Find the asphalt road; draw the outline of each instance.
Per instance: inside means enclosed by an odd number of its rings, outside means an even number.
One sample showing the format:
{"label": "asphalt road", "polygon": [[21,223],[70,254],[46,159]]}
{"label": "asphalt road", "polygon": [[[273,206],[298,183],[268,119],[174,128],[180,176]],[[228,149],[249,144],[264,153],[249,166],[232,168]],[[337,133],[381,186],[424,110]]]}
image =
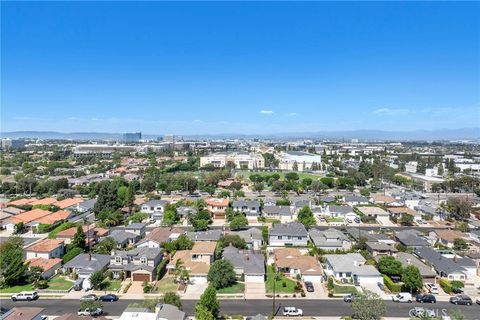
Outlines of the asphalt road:
{"label": "asphalt road", "polygon": [[[293,306],[302,309],[305,316],[344,316],[351,315],[351,309],[349,304],[345,303],[341,300],[294,300],[277,300],[277,310],[280,316],[282,306]],[[480,306],[476,304],[472,306],[455,306],[447,302],[441,302],[425,305],[417,303],[405,304],[386,302],[387,308],[387,312],[386,316],[393,317],[408,317],[409,310],[416,306],[422,306],[426,308],[433,309],[440,315],[444,312],[454,309],[459,309],[464,315],[466,320],[480,320]],[[11,308],[15,306],[32,306],[45,308],[44,315],[59,315],[67,313],[76,313],[80,304],[79,300],[57,299],[41,299],[31,302],[13,302],[8,299],[1,299],[0,304],[2,307]],[[262,300],[220,300],[221,314],[252,316],[260,313],[266,315],[272,312],[272,299],[266,299]],[[109,303],[107,302],[103,303],[104,309],[107,314],[111,316],[119,316],[130,303],[139,303],[143,300],[118,300],[120,301]],[[197,301],[193,300],[183,300],[183,310],[189,315],[194,315],[194,307]]]}

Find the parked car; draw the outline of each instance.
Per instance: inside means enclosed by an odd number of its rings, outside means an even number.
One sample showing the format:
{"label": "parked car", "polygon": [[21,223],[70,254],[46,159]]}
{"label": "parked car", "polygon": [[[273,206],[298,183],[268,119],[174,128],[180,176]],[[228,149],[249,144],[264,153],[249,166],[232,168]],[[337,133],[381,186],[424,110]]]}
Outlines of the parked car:
{"label": "parked car", "polygon": [[113,294],[107,294],[102,296],[97,300],[102,301],[106,301],[111,302],[118,301],[119,297],[117,295]]}
{"label": "parked car", "polygon": [[100,308],[95,308],[89,309],[91,308],[88,308],[84,309],[80,309],[77,313],[77,315],[82,316],[99,316],[103,314],[103,310]]}
{"label": "parked car", "polygon": [[436,317],[435,310],[422,308],[423,307],[415,307],[409,311],[409,315],[412,317],[419,317],[417,318],[424,317]]}
{"label": "parked car", "polygon": [[410,293],[404,292],[402,292],[392,297],[392,301],[402,303],[411,303],[412,301],[412,296]]}
{"label": "parked car", "polygon": [[425,286],[429,293],[434,294],[439,294],[439,290],[437,286],[431,283],[426,283]]}
{"label": "parked car", "polygon": [[390,277],[392,281],[392,282],[397,283],[401,281],[401,277],[399,276],[392,276]]}
{"label": "parked car", "polygon": [[383,283],[382,282],[378,282],[377,285],[383,292],[385,289],[385,287]]}
{"label": "parked car", "polygon": [[284,307],[283,312],[283,316],[303,316],[303,311],[304,310],[293,307]]}
{"label": "parked car", "polygon": [[22,291],[22,292],[14,294],[11,297],[12,301],[31,301],[35,300],[39,298],[38,293],[35,291]]}
{"label": "parked car", "polygon": [[422,303],[436,303],[436,299],[434,295],[430,294],[418,294],[416,297],[416,301]]}
{"label": "parked car", "polygon": [[83,286],[84,278],[78,278],[75,282],[73,288],[75,291],[79,291],[82,290]]}
{"label": "parked car", "polygon": [[453,287],[452,290],[452,292],[456,294],[460,294],[464,293],[464,292],[463,288],[459,287]]}
{"label": "parked car", "polygon": [[80,301],[94,301],[98,300],[98,297],[94,294],[89,294],[82,296],[80,299]]}
{"label": "parked car", "polygon": [[343,298],[344,302],[345,302],[349,303],[355,300],[356,296],[353,294],[346,294],[346,296],[345,294]]}
{"label": "parked car", "polygon": [[472,300],[469,296],[462,294],[455,296],[450,298],[450,302],[456,305],[472,305]]}
{"label": "parked car", "polygon": [[314,292],[314,287],[312,283],[313,282],[307,281],[306,280],[305,285],[307,292]]}

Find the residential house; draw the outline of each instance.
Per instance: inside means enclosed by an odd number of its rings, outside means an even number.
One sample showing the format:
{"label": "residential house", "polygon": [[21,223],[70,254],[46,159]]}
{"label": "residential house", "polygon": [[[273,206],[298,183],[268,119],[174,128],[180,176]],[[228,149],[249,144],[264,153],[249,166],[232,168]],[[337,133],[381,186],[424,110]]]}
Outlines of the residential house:
{"label": "residential house", "polygon": [[323,275],[322,269],[316,257],[302,255],[300,251],[296,248],[279,248],[273,250],[274,260],[274,264],[278,272],[281,272],[289,275],[294,279],[298,274],[304,281],[308,281],[316,283],[321,283]]}
{"label": "residential house", "polygon": [[424,283],[436,283],[437,276],[436,272],[432,270],[432,268],[428,266],[418,259],[418,258],[411,254],[406,252],[397,252],[395,258],[402,263],[403,266],[413,265],[417,267],[422,277]]}
{"label": "residential house", "polygon": [[29,223],[35,220],[48,215],[52,214],[52,212],[46,210],[40,209],[37,208],[32,210],[23,212],[9,218],[5,219],[5,221],[3,221],[3,226],[4,226],[6,230],[12,231],[15,229],[15,225],[19,223],[23,223],[26,227],[28,223]]}
{"label": "residential house", "polygon": [[287,246],[307,246],[309,235],[304,225],[298,222],[289,222],[291,223],[278,224],[274,225],[271,229],[269,233],[269,242],[270,246],[282,247]]}
{"label": "residential house", "polygon": [[129,307],[125,309],[119,319],[120,320],[136,320],[140,319],[145,320],[186,320],[187,318],[186,313],[180,310],[175,306],[167,304],[158,304],[153,311],[148,308]]}
{"label": "residential house", "polygon": [[[125,229],[114,229],[110,234],[108,237],[112,238],[117,244],[117,248],[119,249],[124,248],[128,246],[132,246],[136,244],[141,238],[141,236],[136,233],[126,231]],[[103,240],[103,238],[99,240]]]}
{"label": "residential house", "polygon": [[404,230],[397,232],[395,232],[394,236],[397,241],[401,244],[407,247],[428,247],[431,245],[430,244],[420,231],[411,229],[407,229],[409,230]]}
{"label": "residential house", "polygon": [[335,197],[333,196],[320,196],[319,199],[320,202],[323,203],[331,203],[336,201]]}
{"label": "residential house", "polygon": [[324,272],[326,276],[331,276],[338,280],[346,279],[351,280],[356,284],[362,286],[376,284],[379,282],[383,284],[383,278],[379,271],[373,265],[365,265],[366,260],[360,253],[349,253],[348,254],[338,255],[324,255],[325,263]]}
{"label": "residential house", "polygon": [[150,200],[142,204],[140,208],[141,212],[143,212],[149,214],[151,220],[162,221],[163,219],[163,215],[166,207],[168,203],[168,201],[163,200],[159,200],[153,199],[155,200]]}
{"label": "residential house", "polygon": [[42,269],[41,278],[44,279],[49,279],[55,275],[58,269],[60,269],[62,264],[62,260],[59,258],[55,258],[47,259],[40,257],[36,257],[38,258],[32,258],[25,261],[25,262],[28,266],[28,268],[38,267]]}
{"label": "residential house", "polygon": [[436,237],[438,242],[443,245],[449,248],[453,248],[455,239],[461,239],[466,240],[466,236],[463,232],[456,230],[446,230],[440,229],[442,230],[436,230],[433,232]]}
{"label": "residential house", "polygon": [[84,201],[82,198],[66,198],[68,199],[61,200],[54,203],[54,205],[60,208],[61,209],[65,209],[69,207],[73,206]]}
{"label": "residential house", "polygon": [[161,227],[160,228],[156,228],[146,234],[145,238],[139,241],[136,245],[137,248],[145,247],[152,248],[160,248],[162,243],[171,241],[176,240],[181,234],[185,234],[183,230],[179,228]]}
{"label": "residential house", "polygon": [[353,220],[357,218],[357,214],[354,212],[352,207],[351,206],[341,205],[330,205],[323,207],[322,214],[323,216],[327,216],[333,218],[340,218]]}
{"label": "residential house", "polygon": [[36,206],[48,206],[52,205],[57,202],[57,200],[56,198],[48,197],[49,198],[45,198],[39,199],[29,203],[29,205]]}
{"label": "residential house", "polygon": [[43,216],[28,223],[27,226],[33,229],[37,229],[38,230],[39,225],[46,225],[55,226],[60,224],[64,221],[73,216],[73,213],[68,211],[60,210],[44,216]]}
{"label": "residential house", "polygon": [[397,206],[401,206],[402,204],[400,203],[394,198],[390,196],[381,194],[372,194],[370,198],[370,201],[373,203],[381,205],[388,207]]}
{"label": "residential house", "polygon": [[478,230],[471,230],[468,234],[470,238],[471,239],[476,242],[479,243],[480,243],[480,229],[476,229]]}
{"label": "residential house", "polygon": [[264,206],[263,211],[263,216],[267,218],[276,219],[277,219],[283,222],[288,222],[293,220],[293,214],[292,210],[290,206],[282,206],[273,205],[269,206]]}
{"label": "residential house", "polygon": [[75,204],[66,208],[66,210],[73,211],[78,213],[82,213],[93,212],[93,209],[97,199],[90,199]]}
{"label": "residential house", "polygon": [[366,216],[377,218],[378,217],[389,217],[390,213],[381,208],[373,206],[369,206],[361,207],[362,206],[356,208]]}
{"label": "residential house", "polygon": [[13,307],[13,308],[5,312],[0,318],[3,320],[41,320],[45,319],[45,318],[44,314],[43,316],[44,308],[34,307]]}
{"label": "residential house", "polygon": [[371,253],[373,257],[378,256],[384,256],[386,255],[391,256],[395,256],[398,251],[395,247],[394,245],[375,241],[373,242],[367,242],[365,243],[366,247],[366,250]]}
{"label": "residential house", "polygon": [[69,273],[73,273],[77,274],[79,278],[85,279],[82,286],[85,290],[91,287],[89,280],[90,277],[94,272],[106,270],[106,269],[110,262],[110,256],[101,254],[91,254],[83,253],[78,255],[71,260],[64,264],[63,268],[64,272]]}
{"label": "residential house", "polygon": [[388,244],[394,244],[397,242],[396,241],[389,238],[387,234],[374,232],[373,231],[369,232],[365,230],[362,230],[358,228],[347,228],[347,233],[353,240],[357,242],[363,239],[366,241],[376,242],[380,242]]}
{"label": "residential house", "polygon": [[262,232],[263,231],[257,228],[249,228],[249,229],[231,232],[233,234],[235,234],[239,236],[243,239],[244,239],[247,245],[247,248],[251,250],[260,250],[264,243]]}
{"label": "residential house", "polygon": [[229,205],[229,200],[226,198],[218,199],[220,198],[210,198],[205,201],[207,205],[207,210],[211,213],[213,218],[216,219],[221,219],[225,218],[225,212]]}
{"label": "residential house", "polygon": [[449,280],[453,280],[466,281],[468,272],[462,265],[458,263],[458,258],[451,259],[444,256],[440,253],[428,247],[419,247],[415,249],[414,254],[418,257],[425,263],[431,267],[436,272],[438,276],[445,278]]}
{"label": "residential house", "polygon": [[125,227],[125,231],[137,234],[138,235],[141,237],[144,237],[146,232],[146,224],[144,223],[131,223],[126,226]]}
{"label": "residential house", "polygon": [[317,248],[323,250],[327,251],[340,250],[349,250],[352,245],[351,241],[342,232],[338,230],[333,228],[328,228],[330,229],[322,231],[317,229],[313,229],[309,230],[310,239]]}
{"label": "residential house", "polygon": [[390,214],[390,216],[395,218],[397,220],[401,218],[402,214],[407,214],[411,216],[412,216],[414,221],[418,221],[423,219],[422,214],[410,208],[403,206],[399,207],[391,207],[387,208],[387,210]]}
{"label": "residential house", "polygon": [[198,211],[195,207],[183,206],[177,208],[177,214],[181,220],[186,220],[190,217],[195,215]]}
{"label": "residential house", "polygon": [[181,250],[176,252],[167,266],[168,272],[174,272],[177,261],[181,260],[184,266],[190,273],[190,281],[193,283],[207,283],[207,276],[212,262],[213,264],[216,246],[216,242],[204,241],[195,242],[195,243],[191,250]]}
{"label": "residential house", "polygon": [[7,206],[24,206],[29,204],[39,199],[35,198],[22,198],[20,199],[19,199],[8,202]]}
{"label": "residential house", "polygon": [[64,245],[64,241],[59,239],[43,239],[31,245],[25,249],[26,253],[26,260],[39,257],[47,259],[56,258],[60,258],[63,256],[65,249]]}
{"label": "residential house", "polygon": [[295,214],[299,214],[298,213],[303,207],[307,206],[308,208],[312,208],[313,201],[310,199],[298,199],[293,202],[293,210]]}
{"label": "residential house", "polygon": [[134,281],[153,281],[156,277],[156,269],[162,258],[162,250],[159,248],[153,248],[143,247],[141,248],[136,248],[126,251],[112,251],[110,258],[110,263],[107,269],[111,270],[114,278],[121,278],[123,273],[125,278],[130,278]]}
{"label": "residential house", "polygon": [[210,230],[192,232],[187,232],[187,237],[191,240],[196,242],[197,241],[212,241],[214,242],[218,241],[223,233],[223,231],[218,229],[214,229]]}
{"label": "residential house", "polygon": [[265,261],[263,253],[255,253],[252,251],[245,250],[240,250],[231,245],[223,249],[222,255],[223,259],[231,262],[238,277],[244,275],[244,279],[246,283],[265,283]]}
{"label": "residential house", "polygon": [[263,200],[263,204],[264,208],[270,206],[275,206],[276,204],[277,199],[273,198],[266,198],[264,199]]}
{"label": "residential house", "polygon": [[369,204],[369,199],[363,196],[352,195],[348,195],[343,197],[343,202],[351,206],[365,205]]}
{"label": "residential house", "polygon": [[248,217],[257,217],[261,214],[259,201],[258,202],[254,200],[238,200],[233,202],[232,206],[233,210],[240,212],[242,212]]}
{"label": "residential house", "polygon": [[[82,226],[83,231],[86,235],[86,239],[87,245],[91,246],[98,242],[99,239],[108,235],[109,229],[102,228],[98,227],[94,227],[87,225]],[[64,240],[65,244],[70,244],[73,238],[77,231],[77,227],[71,227],[71,228],[61,231],[56,234],[56,239]]]}

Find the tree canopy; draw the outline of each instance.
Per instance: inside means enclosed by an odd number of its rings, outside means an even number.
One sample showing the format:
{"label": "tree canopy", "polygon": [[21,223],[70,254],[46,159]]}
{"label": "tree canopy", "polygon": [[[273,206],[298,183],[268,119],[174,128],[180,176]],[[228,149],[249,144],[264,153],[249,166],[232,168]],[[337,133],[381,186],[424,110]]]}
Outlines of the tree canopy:
{"label": "tree canopy", "polygon": [[236,281],[236,277],[233,265],[230,261],[221,259],[216,261],[212,264],[208,273],[208,280],[211,285],[217,289],[225,288],[233,285]]}

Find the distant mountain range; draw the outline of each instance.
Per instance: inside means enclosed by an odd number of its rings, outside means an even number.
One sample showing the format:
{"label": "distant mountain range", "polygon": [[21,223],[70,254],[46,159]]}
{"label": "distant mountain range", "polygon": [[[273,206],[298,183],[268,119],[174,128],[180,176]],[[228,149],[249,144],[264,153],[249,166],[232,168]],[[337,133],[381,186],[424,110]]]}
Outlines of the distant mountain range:
{"label": "distant mountain range", "polygon": [[[398,131],[368,130],[334,131],[305,132],[264,134],[213,134],[181,135],[185,138],[201,139],[240,138],[255,138],[290,139],[294,138],[323,139],[335,139],[339,140],[346,139],[401,141],[415,140],[419,141],[458,140],[480,140],[480,127],[473,128],[446,129],[430,130]],[[122,133],[82,132],[77,132],[67,133],[51,131],[17,131],[13,132],[4,132],[0,133],[0,137],[16,139],[23,138],[49,139],[70,140],[106,140],[117,141],[122,139]],[[143,134],[144,139],[152,139],[163,136],[162,134]]]}

